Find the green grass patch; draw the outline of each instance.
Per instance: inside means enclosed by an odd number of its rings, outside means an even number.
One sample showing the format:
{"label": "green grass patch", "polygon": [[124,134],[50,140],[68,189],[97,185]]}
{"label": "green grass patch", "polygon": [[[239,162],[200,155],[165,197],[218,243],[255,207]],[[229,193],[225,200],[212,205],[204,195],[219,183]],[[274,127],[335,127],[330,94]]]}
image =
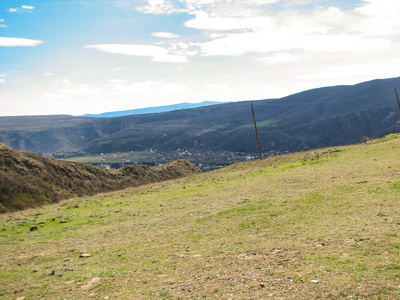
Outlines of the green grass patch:
{"label": "green grass patch", "polygon": [[[258,128],[265,127],[273,127],[277,126],[277,125],[280,120],[271,119],[269,120],[257,121],[257,126]],[[254,124],[244,124],[246,125],[242,125],[241,128],[253,128],[254,126]]]}

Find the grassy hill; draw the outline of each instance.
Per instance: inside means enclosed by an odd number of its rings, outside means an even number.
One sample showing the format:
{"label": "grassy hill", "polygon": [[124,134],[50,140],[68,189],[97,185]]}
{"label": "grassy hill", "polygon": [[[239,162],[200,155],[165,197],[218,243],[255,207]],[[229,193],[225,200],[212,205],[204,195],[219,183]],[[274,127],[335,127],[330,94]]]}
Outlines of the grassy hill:
{"label": "grassy hill", "polygon": [[392,135],[384,139],[353,146],[329,148],[270,158],[266,160],[238,164],[216,171],[176,180],[91,197],[77,198],[41,208],[0,215],[0,298],[9,299],[185,299],[392,299],[400,297],[400,197],[400,137]]}
{"label": "grassy hill", "polygon": [[153,182],[157,182],[181,177],[201,172],[202,171],[186,160],[179,160],[165,164],[161,167],[151,167],[137,164],[128,166],[115,170],[108,171],[102,168],[80,163],[63,161],[44,157],[36,154],[14,150],[0,143],[0,213],[34,207],[55,202],[77,196],[92,195],[102,192],[112,191]]}

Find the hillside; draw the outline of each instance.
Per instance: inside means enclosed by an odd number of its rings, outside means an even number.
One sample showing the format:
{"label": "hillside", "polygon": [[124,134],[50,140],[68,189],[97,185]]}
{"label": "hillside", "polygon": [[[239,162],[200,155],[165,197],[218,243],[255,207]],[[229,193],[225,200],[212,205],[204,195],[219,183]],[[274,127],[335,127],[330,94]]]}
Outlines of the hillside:
{"label": "hillside", "polygon": [[[0,142],[16,149],[39,153],[70,152],[82,151],[89,154],[136,151],[140,151],[152,148],[161,151],[181,149],[189,150],[232,151],[251,153],[258,152],[254,130],[250,102],[245,101],[215,105],[198,108],[161,113],[110,118],[89,118],[66,116],[0,117]],[[366,82],[350,86],[336,86],[311,90],[279,99],[253,101],[260,134],[262,151],[266,154],[272,152],[293,152],[330,146],[358,143],[363,136],[373,137],[381,137],[392,132],[396,118],[398,107],[393,88],[400,88],[400,77]]]}
{"label": "hillside", "polygon": [[184,160],[174,161],[161,167],[153,168],[143,165],[131,165],[120,169],[109,171],[102,168],[80,163],[62,161],[43,157],[39,155],[15,150],[0,144],[0,213],[28,208],[58,202],[59,200],[117,190],[152,182],[158,182],[181,177],[201,172],[197,167]]}
{"label": "hillside", "polygon": [[400,137],[393,136],[353,146],[329,148],[270,158],[266,160],[237,164],[221,170],[167,182],[132,188],[125,191],[75,199],[36,209],[0,215],[1,233],[0,254],[0,297],[6,299],[60,299],[105,299],[397,299],[400,294],[399,268],[400,264],[399,232],[400,216]]}

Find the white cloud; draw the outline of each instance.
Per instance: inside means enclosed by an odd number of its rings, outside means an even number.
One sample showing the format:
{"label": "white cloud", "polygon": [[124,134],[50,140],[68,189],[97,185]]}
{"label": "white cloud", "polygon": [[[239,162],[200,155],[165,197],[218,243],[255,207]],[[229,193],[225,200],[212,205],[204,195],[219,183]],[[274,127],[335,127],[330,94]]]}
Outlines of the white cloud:
{"label": "white cloud", "polygon": [[399,34],[400,20],[399,16],[400,8],[400,1],[394,0],[363,0],[364,5],[356,9],[356,12],[360,14],[363,18],[360,22],[356,23],[359,30],[365,33],[381,35],[388,35]]}
{"label": "white cloud", "polygon": [[34,6],[22,5],[21,7],[15,8],[10,8],[6,10],[10,13],[18,13],[31,12],[33,11],[35,7]]}
{"label": "white cloud", "polygon": [[7,75],[5,74],[0,74],[0,77],[7,77]]}
{"label": "white cloud", "polygon": [[[81,84],[83,85],[74,85],[70,88],[58,89],[57,92],[53,93],[44,93],[43,96],[49,98],[66,98],[83,96],[87,97],[98,96],[105,94],[103,89],[95,88],[90,85],[86,84]],[[68,84],[68,86],[71,86],[71,82],[68,80],[62,80],[63,83]]]}
{"label": "white cloud", "polygon": [[46,76],[54,76],[55,74],[50,72],[49,72],[42,73]]}
{"label": "white cloud", "polygon": [[59,93],[56,94],[52,93],[43,93],[43,96],[47,98],[56,98],[54,99],[68,98],[69,96],[65,94]]}
{"label": "white cloud", "polygon": [[173,4],[170,1],[166,0],[148,0],[148,5],[142,7],[138,7],[137,10],[146,14],[170,14],[174,13],[183,12],[183,11],[184,10],[175,8]]}
{"label": "white cloud", "polygon": [[75,88],[67,89],[60,89],[59,92],[63,94],[70,95],[77,95],[92,96],[99,95],[103,94],[104,91],[102,89],[94,88],[88,85],[82,85]]}
{"label": "white cloud", "polygon": [[160,86],[160,90],[163,91],[170,93],[184,92],[185,91],[189,90],[188,87],[181,85],[177,83],[172,83],[170,84],[162,84],[164,85]]}
{"label": "white cloud", "polygon": [[268,63],[272,65],[281,63],[292,62],[300,59],[297,57],[292,55],[284,54],[276,54],[278,55],[274,55],[257,59],[256,61],[263,61]]}
{"label": "white cloud", "polygon": [[229,55],[236,56],[252,52],[264,53],[297,49],[306,51],[337,52],[360,52],[380,49],[388,46],[389,42],[382,39],[370,39],[357,36],[353,36],[345,34],[337,35],[295,35],[290,32],[280,31],[266,32],[235,34],[228,35],[227,37],[199,44],[203,55],[211,56],[222,55]]}
{"label": "white cloud", "polygon": [[207,89],[216,90],[225,90],[229,88],[229,86],[225,84],[208,84],[205,86]]}
{"label": "white cloud", "polygon": [[6,47],[23,46],[27,46],[25,47],[32,46],[37,46],[43,43],[44,42],[39,40],[35,40],[20,38],[14,38],[4,37],[0,37],[0,47]]}
{"label": "white cloud", "polygon": [[251,29],[256,30],[259,28],[267,28],[271,26],[271,19],[266,17],[237,18],[225,17],[210,17],[206,14],[200,14],[194,19],[185,22],[185,26],[187,27],[204,30],[225,31],[238,30],[242,30]]}
{"label": "white cloud", "polygon": [[140,45],[118,44],[100,44],[96,45],[88,45],[84,47],[110,53],[127,55],[134,56],[139,56],[152,57],[152,61],[156,62],[160,62],[181,63],[187,62],[187,58],[182,55],[178,55],[170,54],[168,50],[164,48],[156,46],[148,45]]}
{"label": "white cloud", "polygon": [[107,81],[114,84],[123,84],[128,82],[127,80],[115,79],[111,79]]}
{"label": "white cloud", "polygon": [[[9,26],[5,24],[0,24],[0,28],[5,28]],[[0,23],[4,23],[6,21],[4,19],[0,19]]]}
{"label": "white cloud", "polygon": [[378,61],[367,63],[358,63],[343,65],[338,65],[328,66],[316,72],[302,75],[297,78],[301,79],[312,80],[337,79],[342,79],[346,76],[346,80],[352,80],[352,78],[359,78],[360,76],[364,76],[368,78],[380,78],[395,77],[399,76],[400,59],[396,60],[386,60]]}
{"label": "white cloud", "polygon": [[150,94],[155,87],[164,84],[161,82],[145,81],[147,82],[137,82],[130,85],[119,84],[115,84],[114,87],[114,92],[119,95],[146,95]]}
{"label": "white cloud", "polygon": [[7,81],[4,79],[0,79],[0,83],[5,83]]}
{"label": "white cloud", "polygon": [[172,33],[166,32],[154,32],[156,33],[152,33],[151,35],[157,37],[170,39],[175,38],[179,38],[180,36],[180,35]]}

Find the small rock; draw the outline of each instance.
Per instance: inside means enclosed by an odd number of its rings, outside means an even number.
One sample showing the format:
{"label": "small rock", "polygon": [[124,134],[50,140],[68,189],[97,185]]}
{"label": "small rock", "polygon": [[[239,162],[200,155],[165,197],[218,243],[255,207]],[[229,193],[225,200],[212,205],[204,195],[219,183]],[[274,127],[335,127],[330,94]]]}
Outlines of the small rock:
{"label": "small rock", "polygon": [[265,283],[260,283],[260,287],[265,288],[266,284],[265,286]]}
{"label": "small rock", "polygon": [[98,277],[94,277],[96,278],[92,278],[90,282],[94,284],[100,282],[101,279]]}
{"label": "small rock", "polygon": [[38,228],[36,225],[33,225],[30,227],[30,231],[34,231],[39,229]]}
{"label": "small rock", "polygon": [[79,258],[80,257],[81,258],[91,257],[91,254],[84,253],[80,254]]}
{"label": "small rock", "polygon": [[311,280],[311,282],[317,284],[315,283],[319,283],[319,280]]}

